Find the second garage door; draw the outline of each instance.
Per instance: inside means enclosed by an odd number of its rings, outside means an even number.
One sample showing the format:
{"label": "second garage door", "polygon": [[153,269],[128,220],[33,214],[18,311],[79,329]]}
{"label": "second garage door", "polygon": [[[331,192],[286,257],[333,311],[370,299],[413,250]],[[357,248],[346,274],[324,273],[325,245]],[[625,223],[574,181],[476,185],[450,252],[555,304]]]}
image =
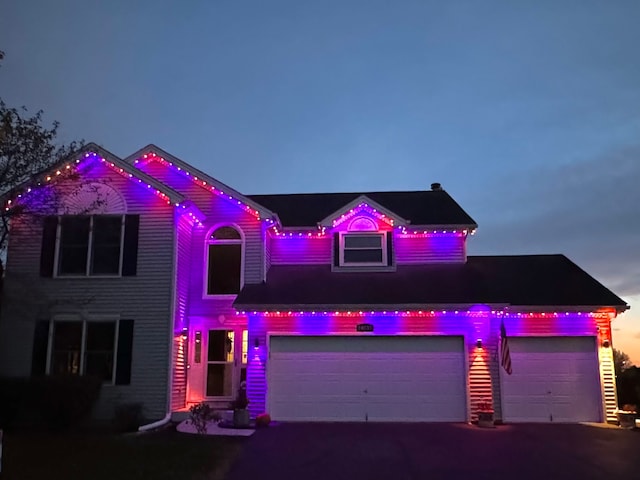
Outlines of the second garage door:
{"label": "second garage door", "polygon": [[461,337],[395,336],[270,336],[270,357],[268,365],[268,409],[275,421],[466,421],[466,390],[464,344]]}
{"label": "second garage door", "polygon": [[512,376],[502,373],[502,392],[503,420],[509,422],[599,422],[601,418],[601,393],[595,337],[510,337],[509,341],[513,370]]}

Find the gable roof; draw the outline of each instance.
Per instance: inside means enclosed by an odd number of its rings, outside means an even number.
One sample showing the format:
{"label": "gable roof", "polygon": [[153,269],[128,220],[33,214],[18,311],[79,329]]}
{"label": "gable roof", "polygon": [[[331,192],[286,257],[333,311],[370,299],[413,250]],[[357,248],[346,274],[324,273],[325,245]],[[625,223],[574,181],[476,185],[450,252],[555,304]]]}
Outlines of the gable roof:
{"label": "gable roof", "polygon": [[470,256],[465,264],[398,265],[396,272],[332,272],[330,265],[272,266],[268,274],[266,283],[245,286],[236,299],[234,306],[249,309],[259,306],[267,310],[290,307],[297,309],[338,306],[396,306],[419,305],[425,306],[486,304],[545,307],[614,307],[618,310],[625,310],[627,306],[625,302],[563,255],[525,255],[521,256]]}
{"label": "gable roof", "polygon": [[107,150],[93,143],[90,143],[82,149],[80,153],[85,153],[94,152],[120,169],[122,169],[122,173],[126,173],[129,178],[135,177],[141,180],[167,196],[172,203],[181,203],[184,199],[183,195],[155,178],[137,169],[127,162],[121,159]]}
{"label": "gable roof", "polygon": [[53,164],[36,175],[31,176],[22,183],[6,192],[2,196],[2,200],[8,199],[18,194],[24,189],[47,182],[56,178],[53,172],[74,166],[78,169],[83,169],[85,159],[89,160],[90,154],[94,153],[99,157],[105,160],[118,173],[134,181],[138,181],[145,184],[166,196],[171,203],[181,203],[185,198],[178,192],[154,178],[130,165],[109,151],[94,143],[89,143],[67,157]]}
{"label": "gable roof", "polygon": [[407,220],[413,225],[420,225],[476,228],[477,224],[445,190],[437,191],[377,192],[329,193],[295,194],[249,195],[248,197],[276,213],[284,227],[304,227],[315,226],[329,216],[362,196],[365,196],[398,216]]}
{"label": "gable roof", "polygon": [[369,207],[375,211],[377,215],[381,214],[389,220],[391,220],[397,223],[407,223],[408,221],[374,201],[365,195],[361,195],[356,198],[347,204],[342,206],[339,210],[333,212],[325,218],[318,222],[320,226],[329,227],[335,224],[332,222],[341,222],[340,217],[352,210],[356,213]]}
{"label": "gable roof", "polygon": [[178,158],[174,156],[153,144],[149,144],[131,155],[126,157],[124,161],[133,166],[140,158],[149,153],[153,153],[159,157],[187,172],[191,176],[207,182],[208,187],[202,186],[205,190],[210,190],[210,187],[214,187],[219,191],[225,192],[225,196],[229,196],[244,203],[259,212],[261,218],[269,218],[274,217],[274,213],[263,205],[256,202],[249,197],[240,193],[234,189]]}

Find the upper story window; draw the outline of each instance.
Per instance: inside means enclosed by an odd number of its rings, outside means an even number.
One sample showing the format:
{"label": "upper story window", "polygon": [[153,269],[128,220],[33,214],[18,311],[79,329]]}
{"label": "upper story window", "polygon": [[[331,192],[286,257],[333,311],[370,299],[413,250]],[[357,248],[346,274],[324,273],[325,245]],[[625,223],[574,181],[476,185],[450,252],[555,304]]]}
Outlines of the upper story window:
{"label": "upper story window", "polygon": [[206,295],[234,295],[238,293],[242,286],[243,239],[239,231],[232,227],[228,226],[223,226],[213,231],[209,236],[207,240],[207,258]]}
{"label": "upper story window", "polygon": [[387,256],[386,237],[385,233],[368,233],[360,232],[356,233],[344,232],[340,234],[340,266],[387,266]]}
{"label": "upper story window", "polygon": [[355,218],[350,222],[346,231],[336,232],[334,239],[334,267],[345,267],[345,269],[362,267],[367,268],[373,267],[375,269],[381,267],[385,270],[393,268],[392,232],[380,231],[377,223],[372,219],[366,216],[360,216]]}
{"label": "upper story window", "polygon": [[41,258],[41,275],[46,276],[119,276],[135,275],[137,267],[137,256],[139,216],[135,215],[66,215],[57,217],[47,217],[44,222]]}
{"label": "upper story window", "polygon": [[57,275],[119,275],[121,270],[124,216],[120,215],[115,216],[103,215],[99,216],[62,216],[60,223]]}

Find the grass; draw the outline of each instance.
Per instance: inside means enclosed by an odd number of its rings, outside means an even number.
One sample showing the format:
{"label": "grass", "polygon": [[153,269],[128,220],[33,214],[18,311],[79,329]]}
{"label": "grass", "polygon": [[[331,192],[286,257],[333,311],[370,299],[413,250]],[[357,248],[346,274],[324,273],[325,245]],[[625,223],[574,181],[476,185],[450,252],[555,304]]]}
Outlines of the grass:
{"label": "grass", "polygon": [[46,433],[4,432],[1,480],[28,480],[32,479],[49,480],[153,479],[174,479],[189,480],[222,479],[233,461],[242,449],[244,438],[238,437],[203,436],[177,433],[173,428],[153,433],[120,435],[100,432]]}

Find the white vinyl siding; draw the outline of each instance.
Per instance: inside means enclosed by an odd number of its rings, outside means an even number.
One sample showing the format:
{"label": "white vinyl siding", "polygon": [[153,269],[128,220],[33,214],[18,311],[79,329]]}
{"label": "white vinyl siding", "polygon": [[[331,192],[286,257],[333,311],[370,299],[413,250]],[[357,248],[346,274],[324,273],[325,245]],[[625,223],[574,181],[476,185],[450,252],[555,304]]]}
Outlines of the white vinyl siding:
{"label": "white vinyl siding", "polygon": [[[174,223],[175,207],[169,205],[142,186],[99,164],[94,164],[91,173],[102,177],[127,200],[127,214],[140,214],[137,265],[136,276],[112,277],[96,276],[77,278],[46,278],[40,276],[41,230],[32,224],[15,225],[8,249],[4,296],[7,300],[0,313],[0,374],[24,376],[30,375],[33,344],[33,332],[36,320],[46,318],[47,312],[94,315],[117,315],[122,319],[134,319],[131,385],[104,386],[95,413],[96,417],[110,418],[116,403],[139,401],[144,404],[145,414],[148,418],[162,418],[167,411],[167,381],[171,355],[170,338],[172,315],[171,309],[174,242]],[[29,297],[29,303],[10,300]]]}

